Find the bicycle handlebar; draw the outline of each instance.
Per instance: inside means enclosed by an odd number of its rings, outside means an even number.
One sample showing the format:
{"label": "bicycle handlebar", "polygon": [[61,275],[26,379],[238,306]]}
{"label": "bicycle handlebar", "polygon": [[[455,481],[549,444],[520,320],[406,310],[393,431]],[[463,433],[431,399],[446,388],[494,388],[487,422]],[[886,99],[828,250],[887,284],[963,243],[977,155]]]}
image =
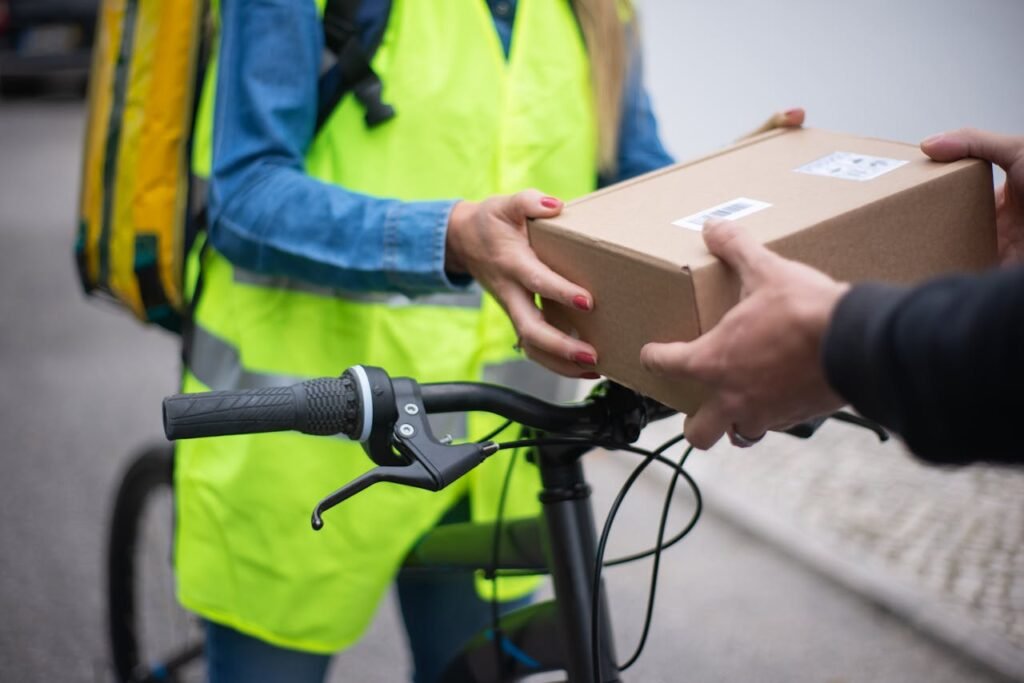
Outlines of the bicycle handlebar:
{"label": "bicycle handlebar", "polygon": [[322,378],[309,380],[287,387],[271,387],[233,391],[219,391],[197,394],[176,395],[163,399],[163,417],[165,432],[168,440],[293,430],[314,435],[343,434],[354,440],[363,441],[368,434],[368,425],[364,419],[363,394],[359,389],[360,376],[358,370],[351,369],[338,378]]}
{"label": "bicycle handlebar", "polygon": [[[163,401],[164,427],[168,440],[292,430],[314,435],[343,435],[360,442],[376,467],[322,500],[313,512],[313,528],[322,527],[322,513],[370,485],[384,481],[436,491],[447,487],[501,447],[494,443],[455,443],[435,438],[426,414],[477,411],[491,412],[531,428],[614,447],[635,442],[646,425],[676,412],[621,385],[607,382],[599,384],[585,402],[558,405],[500,386],[464,382],[421,385],[409,378],[391,378],[383,369],[356,365],[337,378],[313,379],[290,386],[170,396]],[[785,430],[801,438],[809,438],[823,422],[823,418]],[[843,416],[848,421],[873,430],[884,440],[887,436],[881,428],[857,417]]]}
{"label": "bicycle handlebar", "polygon": [[[163,399],[164,432],[170,440],[292,430],[315,435],[342,434],[353,440],[365,442],[369,437],[383,406],[374,407],[373,397],[390,394],[390,378],[379,369],[354,366],[337,378],[312,379],[291,386],[177,395]],[[429,414],[476,411],[490,412],[532,428],[551,432],[593,434],[607,424],[610,408],[594,400],[575,404],[555,404],[500,386],[468,382],[453,382],[418,385],[422,407]],[[661,409],[659,417],[675,412],[647,400],[653,416],[655,406]]]}
{"label": "bicycle handlebar", "polygon": [[453,382],[420,385],[424,407],[431,414],[476,411],[490,412],[525,426],[544,431],[562,433],[573,432],[592,433],[602,427],[606,421],[607,412],[600,404],[592,400],[573,404],[555,404],[502,386],[470,382]]}

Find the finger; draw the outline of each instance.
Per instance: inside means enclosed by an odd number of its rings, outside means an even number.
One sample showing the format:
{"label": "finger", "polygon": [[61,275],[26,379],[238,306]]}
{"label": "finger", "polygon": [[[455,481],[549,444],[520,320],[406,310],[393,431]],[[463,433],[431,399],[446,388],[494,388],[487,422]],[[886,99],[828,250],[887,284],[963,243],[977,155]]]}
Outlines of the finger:
{"label": "finger", "polygon": [[776,115],[777,121],[777,127],[799,127],[803,125],[807,114],[803,108],[793,108]]}
{"label": "finger", "polygon": [[571,378],[588,379],[597,379],[601,376],[594,370],[583,369],[577,364],[546,352],[528,343],[523,342],[522,349],[525,355],[533,361],[560,375]]}
{"label": "finger", "polygon": [[712,219],[704,224],[703,237],[706,245],[711,252],[736,270],[745,285],[758,281],[764,273],[765,268],[774,255],[737,224],[730,221]]}
{"label": "finger", "polygon": [[727,431],[731,443],[735,446],[741,448],[750,447],[763,439],[767,432],[766,428],[762,426],[749,426],[754,423],[748,421],[743,423],[733,422]]}
{"label": "finger", "polygon": [[801,108],[794,108],[781,112],[776,112],[757,128],[746,135],[742,139],[748,138],[780,128],[787,127],[798,127],[802,125],[805,119],[805,111]]}
{"label": "finger", "polygon": [[683,342],[661,343],[652,342],[644,345],[641,350],[640,359],[644,368],[653,374],[673,378],[698,377],[699,368],[695,367],[693,349],[697,342]]}
{"label": "finger", "polygon": [[962,129],[933,136],[921,142],[921,150],[936,161],[948,162],[970,157],[986,160],[997,164],[1006,170],[1024,156],[1024,137],[1014,137],[971,128]]}
{"label": "finger", "polygon": [[654,374],[679,379],[695,379],[707,383],[714,384],[720,382],[723,366],[720,360],[725,343],[723,337],[729,335],[728,325],[721,322],[703,335],[691,342],[647,343],[641,350],[641,363],[646,369]]}
{"label": "finger", "polygon": [[717,401],[717,397],[713,396],[693,414],[688,416],[684,423],[684,433],[688,442],[695,447],[702,450],[707,450],[720,440],[731,424],[729,419]]}
{"label": "finger", "polygon": [[573,283],[555,272],[537,258],[532,250],[526,245],[514,272],[520,285],[527,290],[549,300],[584,311],[590,311],[593,307],[593,298],[587,290]]}
{"label": "finger", "polygon": [[580,371],[592,371],[597,363],[597,352],[592,346],[561,331],[544,320],[541,312],[534,303],[533,295],[516,286],[510,286],[500,297],[524,347],[528,346],[536,351],[553,356],[575,364]]}
{"label": "finger", "polygon": [[775,123],[778,114],[770,116],[766,121],[756,128],[738,138],[738,141],[743,141],[770,131],[778,127]]}
{"label": "finger", "polygon": [[564,204],[560,199],[547,195],[536,189],[527,189],[508,197],[504,208],[506,216],[510,221],[519,224],[524,224],[528,218],[549,218],[560,214]]}

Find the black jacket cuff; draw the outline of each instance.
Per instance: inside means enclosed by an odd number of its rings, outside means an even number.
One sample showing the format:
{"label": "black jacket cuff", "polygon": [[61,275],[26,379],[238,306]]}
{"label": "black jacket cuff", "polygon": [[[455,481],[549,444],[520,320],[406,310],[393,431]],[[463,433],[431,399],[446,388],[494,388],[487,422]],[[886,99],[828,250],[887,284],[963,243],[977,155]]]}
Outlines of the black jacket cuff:
{"label": "black jacket cuff", "polygon": [[833,390],[863,415],[898,431],[899,413],[896,409],[891,383],[895,380],[889,367],[880,364],[878,359],[887,357],[880,347],[885,344],[885,324],[892,312],[907,294],[904,288],[874,283],[853,286],[838,302],[823,341],[822,357],[826,378]]}

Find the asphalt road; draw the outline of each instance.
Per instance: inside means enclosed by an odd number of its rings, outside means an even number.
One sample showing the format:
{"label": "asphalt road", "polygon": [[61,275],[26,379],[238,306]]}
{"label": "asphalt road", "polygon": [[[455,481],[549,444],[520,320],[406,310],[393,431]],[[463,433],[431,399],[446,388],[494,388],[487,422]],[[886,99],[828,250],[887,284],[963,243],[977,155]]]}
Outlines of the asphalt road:
{"label": "asphalt road", "polygon": [[[141,328],[126,316],[80,296],[70,257],[83,107],[77,103],[0,104],[0,466],[0,681],[109,681],[102,609],[102,556],[111,492],[132,448],[160,434],[160,397],[176,388],[176,340],[158,331]],[[669,553],[664,563],[653,632],[644,657],[626,679],[638,681],[751,681],[780,682],[928,681],[938,683],[999,679],[917,633],[908,626],[709,513],[686,542]],[[407,664],[393,609],[389,602],[362,643],[336,660],[335,681],[404,681]],[[634,566],[609,573],[615,622],[624,656],[638,637],[647,585],[648,566]],[[613,552],[644,545],[654,538],[660,478],[640,484],[616,531]],[[627,473],[618,456],[597,455],[588,466],[603,506]]]}

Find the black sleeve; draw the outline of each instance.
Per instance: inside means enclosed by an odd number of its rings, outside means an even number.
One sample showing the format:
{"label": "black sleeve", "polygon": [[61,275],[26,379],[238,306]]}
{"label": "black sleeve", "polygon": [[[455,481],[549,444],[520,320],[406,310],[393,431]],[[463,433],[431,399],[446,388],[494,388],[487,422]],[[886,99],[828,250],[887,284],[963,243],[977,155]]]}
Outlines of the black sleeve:
{"label": "black sleeve", "polygon": [[914,454],[936,463],[967,463],[977,461],[1024,463],[1024,421],[1020,422],[1024,405],[1024,267],[994,271],[978,276],[961,276],[939,279],[911,289],[872,284],[856,285],[839,301],[823,344],[824,369],[833,388],[862,414],[900,434]]}

